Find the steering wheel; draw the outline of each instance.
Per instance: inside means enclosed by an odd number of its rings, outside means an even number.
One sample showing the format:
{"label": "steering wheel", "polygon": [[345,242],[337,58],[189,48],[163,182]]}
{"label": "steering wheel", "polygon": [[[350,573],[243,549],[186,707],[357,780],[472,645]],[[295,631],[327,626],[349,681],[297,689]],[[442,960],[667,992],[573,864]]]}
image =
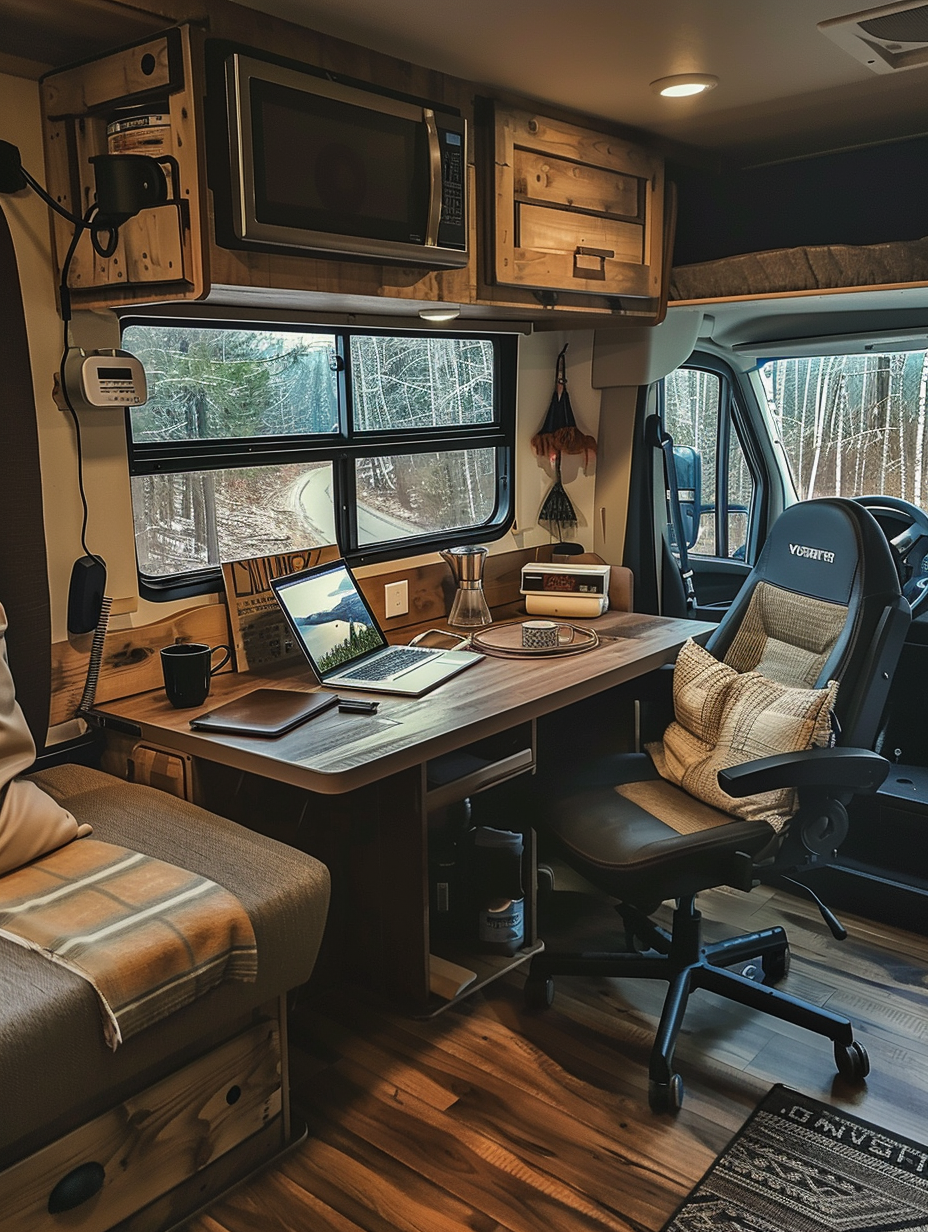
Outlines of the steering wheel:
{"label": "steering wheel", "polygon": [[907,556],[921,539],[928,541],[928,514],[917,506],[902,499],[885,495],[866,495],[852,498],[856,502],[877,515],[882,512],[903,517],[908,525],[895,537],[886,536],[896,564],[903,594],[909,602],[914,613],[923,606],[928,596],[928,576],[920,573],[907,576]]}

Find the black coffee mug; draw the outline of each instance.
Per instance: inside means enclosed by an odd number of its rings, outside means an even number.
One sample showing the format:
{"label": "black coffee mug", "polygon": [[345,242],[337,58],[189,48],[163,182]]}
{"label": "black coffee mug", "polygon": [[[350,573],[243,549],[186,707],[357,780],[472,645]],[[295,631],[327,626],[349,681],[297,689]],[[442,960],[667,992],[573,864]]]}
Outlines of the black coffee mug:
{"label": "black coffee mug", "polygon": [[[191,708],[202,704],[209,694],[212,675],[228,663],[231,656],[231,648],[225,644],[214,647],[196,643],[178,643],[160,649],[166,695],[175,708]],[[217,651],[225,652],[220,661],[214,665],[212,660]]]}

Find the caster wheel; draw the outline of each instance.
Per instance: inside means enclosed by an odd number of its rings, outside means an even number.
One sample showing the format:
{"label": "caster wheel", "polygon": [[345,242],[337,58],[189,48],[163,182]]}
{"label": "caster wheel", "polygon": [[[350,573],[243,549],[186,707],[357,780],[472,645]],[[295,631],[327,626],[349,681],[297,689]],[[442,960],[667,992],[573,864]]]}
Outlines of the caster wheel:
{"label": "caster wheel", "polygon": [[684,1086],[679,1074],[675,1073],[671,1075],[669,1083],[659,1083],[650,1079],[648,1089],[648,1098],[651,1111],[657,1114],[662,1114],[670,1112],[677,1112],[682,1106],[684,1094]]}
{"label": "caster wheel", "polygon": [[870,1073],[870,1063],[867,1051],[859,1042],[853,1041],[849,1046],[835,1043],[834,1048],[835,1063],[841,1077],[850,1082],[860,1082]]}
{"label": "caster wheel", "polygon": [[791,958],[789,946],[787,944],[782,951],[776,951],[763,955],[762,966],[764,978],[763,982],[768,985],[776,985],[789,974]]}
{"label": "caster wheel", "polygon": [[546,1010],[552,1005],[555,993],[555,983],[552,977],[529,977],[524,986],[523,994],[526,1007],[532,1010]]}

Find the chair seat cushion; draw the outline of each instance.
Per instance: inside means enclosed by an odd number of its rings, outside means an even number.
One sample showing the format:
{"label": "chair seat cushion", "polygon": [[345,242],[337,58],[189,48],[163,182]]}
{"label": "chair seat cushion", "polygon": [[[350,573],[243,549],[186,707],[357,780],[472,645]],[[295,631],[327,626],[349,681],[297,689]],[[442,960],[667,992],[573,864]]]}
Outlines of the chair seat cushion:
{"label": "chair seat cushion", "polygon": [[[666,782],[647,782],[649,809],[633,799],[635,785],[579,791],[549,804],[546,820],[548,828],[562,846],[565,858],[597,887],[615,897],[640,904],[693,894],[709,887],[744,880],[736,853],[759,856],[776,838],[767,823],[737,819],[696,802],[702,827],[682,834],[674,825],[678,815],[695,804],[686,793]],[[654,815],[659,808],[670,821]]]}

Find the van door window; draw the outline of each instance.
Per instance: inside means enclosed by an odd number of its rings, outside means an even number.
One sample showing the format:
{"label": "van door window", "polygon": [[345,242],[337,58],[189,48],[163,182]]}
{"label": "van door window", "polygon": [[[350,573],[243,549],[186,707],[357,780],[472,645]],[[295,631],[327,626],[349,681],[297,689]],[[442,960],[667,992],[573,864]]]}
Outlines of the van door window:
{"label": "van door window", "polygon": [[695,367],[683,367],[668,375],[665,384],[665,427],[673,438],[679,503],[690,555],[744,559],[755,484],[731,411],[730,384],[717,373]]}

